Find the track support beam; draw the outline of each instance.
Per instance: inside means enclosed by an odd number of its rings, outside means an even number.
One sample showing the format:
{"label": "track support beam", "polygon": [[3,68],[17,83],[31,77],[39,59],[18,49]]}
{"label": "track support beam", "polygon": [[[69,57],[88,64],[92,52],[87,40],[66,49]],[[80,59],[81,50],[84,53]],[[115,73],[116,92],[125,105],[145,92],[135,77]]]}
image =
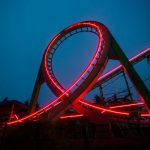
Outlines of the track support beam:
{"label": "track support beam", "polygon": [[113,51],[118,58],[121,63],[123,66],[123,70],[126,72],[134,86],[136,90],[140,97],[140,98],[145,105],[148,110],[150,110],[150,93],[148,89],[136,71],[126,56],[123,51],[117,43],[113,37],[112,36],[111,43],[111,47]]}

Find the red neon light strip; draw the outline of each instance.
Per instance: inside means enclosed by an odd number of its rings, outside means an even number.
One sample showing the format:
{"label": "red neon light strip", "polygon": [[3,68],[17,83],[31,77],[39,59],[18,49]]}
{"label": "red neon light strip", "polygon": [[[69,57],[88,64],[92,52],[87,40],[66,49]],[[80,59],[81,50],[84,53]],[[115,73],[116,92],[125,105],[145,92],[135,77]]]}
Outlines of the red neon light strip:
{"label": "red neon light strip", "polygon": [[16,114],[14,115],[17,120],[19,119],[17,115]]}
{"label": "red neon light strip", "polygon": [[141,114],[141,117],[150,117],[150,114],[148,113],[146,114]]}
{"label": "red neon light strip", "polygon": [[[47,62],[46,59],[47,61],[47,56],[49,51],[46,51],[46,53],[44,57],[45,61],[44,63],[45,67],[45,69],[50,80],[62,93],[65,92],[53,79],[51,75],[50,76],[49,71],[47,66]],[[48,49],[52,46],[50,45],[54,45],[52,44],[56,41],[54,40],[57,40],[58,37],[59,39],[60,34],[59,34],[57,35],[56,35],[50,44],[47,49]],[[66,93],[64,94],[68,96],[68,94]]]}
{"label": "red neon light strip", "polygon": [[134,106],[145,105],[141,102],[137,103],[130,104],[120,105],[108,107],[111,109],[119,108],[130,107]]}
{"label": "red neon light strip", "polygon": [[86,102],[80,101],[79,100],[80,103],[95,109],[102,111],[103,113],[106,112],[120,115],[129,116],[129,113],[128,112],[124,112],[111,110],[108,108],[108,109],[97,106],[95,106]]}
{"label": "red neon light strip", "polygon": [[64,119],[73,118],[79,118],[85,116],[83,114],[79,114],[77,115],[69,115],[61,116],[60,119]]}

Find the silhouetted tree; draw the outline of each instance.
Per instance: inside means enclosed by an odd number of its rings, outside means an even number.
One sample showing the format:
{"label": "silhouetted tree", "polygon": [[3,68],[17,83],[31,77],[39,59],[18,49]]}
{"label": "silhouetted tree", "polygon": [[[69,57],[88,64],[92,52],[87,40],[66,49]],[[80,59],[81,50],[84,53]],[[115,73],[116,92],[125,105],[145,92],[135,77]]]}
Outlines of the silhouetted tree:
{"label": "silhouetted tree", "polygon": [[8,101],[8,97],[6,97],[2,100],[4,101]]}

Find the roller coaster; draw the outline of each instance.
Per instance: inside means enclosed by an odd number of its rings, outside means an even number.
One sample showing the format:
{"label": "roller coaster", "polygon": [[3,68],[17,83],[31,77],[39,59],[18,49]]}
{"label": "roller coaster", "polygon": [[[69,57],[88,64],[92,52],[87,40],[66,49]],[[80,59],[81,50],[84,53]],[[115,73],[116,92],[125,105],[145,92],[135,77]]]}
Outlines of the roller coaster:
{"label": "roller coaster", "polygon": [[[69,118],[84,117],[94,122],[100,122],[104,119],[108,118],[107,119],[124,122],[129,122],[141,124],[150,124],[150,116],[149,112],[150,106],[150,93],[148,89],[134,68],[133,65],[137,63],[146,57],[150,56],[150,48],[143,51],[129,60],[128,59],[106,26],[99,22],[93,21],[83,21],[72,25],[63,30],[57,35],[51,41],[45,51],[37,77],[36,81],[30,102],[29,111],[27,115],[21,118],[16,118],[15,120],[11,120],[6,124],[9,126],[15,125],[22,124],[28,121],[35,121],[45,119],[50,121],[54,123],[61,119]],[[70,87],[66,89],[59,83],[54,74],[52,65],[53,61],[53,57],[56,51],[62,43],[70,37],[81,32],[89,32],[96,35],[98,38],[98,42],[97,47],[93,56],[89,64],[81,74],[74,82]],[[123,71],[126,73],[134,86],[140,98],[141,102],[135,102],[117,105],[109,106],[101,106],[90,102],[84,99],[84,96],[89,92],[103,83],[114,77]],[[50,101],[47,105],[36,111],[35,110],[39,93],[41,85],[45,82],[57,98]],[[102,74],[107,64],[110,59],[118,60],[122,64],[102,76]],[[78,113],[74,115],[63,115],[67,110],[72,108]],[[133,114],[132,108],[134,108],[134,112]],[[138,110],[139,107],[143,109]]]}

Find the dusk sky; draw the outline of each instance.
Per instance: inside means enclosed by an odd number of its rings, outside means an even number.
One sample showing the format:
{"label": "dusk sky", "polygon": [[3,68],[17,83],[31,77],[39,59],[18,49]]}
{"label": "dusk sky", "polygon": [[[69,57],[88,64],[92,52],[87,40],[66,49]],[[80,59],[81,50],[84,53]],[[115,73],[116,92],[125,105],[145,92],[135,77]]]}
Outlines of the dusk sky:
{"label": "dusk sky", "polygon": [[[30,99],[33,89],[35,81],[39,68],[45,48],[55,35],[68,26],[80,21],[91,20],[95,20],[101,22],[107,26],[126,54],[129,58],[141,51],[150,46],[150,0],[59,0],[55,1],[49,0],[0,0],[0,78],[0,100],[3,100],[6,96],[9,99],[16,99],[23,102]],[[58,79],[65,87],[69,86],[76,76],[78,76],[87,64],[94,52],[96,46],[97,40],[96,36],[86,33],[79,35],[76,35],[64,43],[54,58],[54,71]],[[39,98],[39,104],[45,104],[53,97],[48,88],[44,85],[41,90]]]}

